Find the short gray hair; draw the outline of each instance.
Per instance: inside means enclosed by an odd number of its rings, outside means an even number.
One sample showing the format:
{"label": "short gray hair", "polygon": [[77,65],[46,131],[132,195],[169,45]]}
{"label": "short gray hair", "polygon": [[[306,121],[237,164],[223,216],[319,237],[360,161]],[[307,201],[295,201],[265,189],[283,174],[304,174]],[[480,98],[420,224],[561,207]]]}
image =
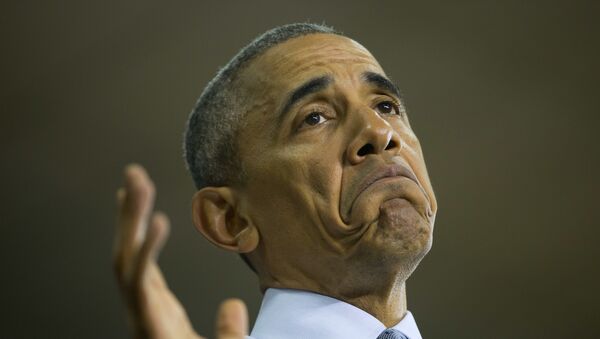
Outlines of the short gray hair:
{"label": "short gray hair", "polygon": [[184,139],[184,157],[197,189],[207,186],[223,186],[235,181],[241,181],[243,176],[241,164],[237,151],[237,134],[248,103],[242,89],[236,86],[236,80],[243,69],[254,59],[270,48],[293,38],[305,35],[322,33],[342,35],[332,28],[327,26],[309,23],[295,23],[274,28],[264,33],[242,49],[230,60],[228,64],[218,71],[216,75],[207,85],[198,100],[188,119]]}

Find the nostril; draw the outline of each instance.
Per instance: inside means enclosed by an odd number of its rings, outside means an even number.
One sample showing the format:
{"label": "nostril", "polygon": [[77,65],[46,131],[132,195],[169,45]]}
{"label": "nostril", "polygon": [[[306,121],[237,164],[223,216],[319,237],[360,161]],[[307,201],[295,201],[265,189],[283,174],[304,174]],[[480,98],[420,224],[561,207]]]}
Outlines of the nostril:
{"label": "nostril", "polygon": [[395,141],[391,140],[390,141],[386,147],[385,150],[387,150],[392,149],[397,147],[397,145]]}
{"label": "nostril", "polygon": [[366,144],[360,148],[357,153],[360,156],[364,156],[368,154],[374,153],[374,147],[370,144]]}

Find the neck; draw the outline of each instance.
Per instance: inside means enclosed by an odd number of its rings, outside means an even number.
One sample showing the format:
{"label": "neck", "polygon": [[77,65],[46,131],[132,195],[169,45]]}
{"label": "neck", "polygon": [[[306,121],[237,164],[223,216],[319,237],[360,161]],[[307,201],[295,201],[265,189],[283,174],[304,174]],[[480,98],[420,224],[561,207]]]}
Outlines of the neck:
{"label": "neck", "polygon": [[386,290],[375,293],[370,293],[362,295],[350,297],[336,296],[337,298],[355,306],[370,314],[379,320],[387,327],[392,327],[400,322],[405,315],[407,311],[406,293],[405,282],[403,281]]}
{"label": "neck", "polygon": [[[263,291],[270,287],[279,288],[289,288],[309,291],[317,293],[341,300],[358,308],[370,314],[381,322],[387,327],[392,327],[401,321],[405,315],[407,311],[405,280],[397,277],[394,282],[388,281],[387,285],[373,282],[369,287],[364,289],[348,286],[338,281],[337,285],[327,285],[303,282],[299,284],[299,280],[290,280],[284,281],[270,280],[267,282],[261,279],[261,290]],[[336,286],[336,289],[327,288],[326,286]]]}

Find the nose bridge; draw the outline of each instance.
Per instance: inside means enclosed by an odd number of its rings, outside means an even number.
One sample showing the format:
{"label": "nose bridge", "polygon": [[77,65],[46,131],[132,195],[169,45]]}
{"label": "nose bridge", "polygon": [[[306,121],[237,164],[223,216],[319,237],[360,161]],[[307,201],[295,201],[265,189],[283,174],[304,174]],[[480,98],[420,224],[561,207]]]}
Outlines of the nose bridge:
{"label": "nose bridge", "polygon": [[356,109],[350,114],[354,132],[351,140],[348,145],[348,152],[347,157],[351,163],[355,164],[360,162],[370,154],[374,155],[389,152],[397,152],[400,145],[400,138],[390,123],[383,118],[379,113],[364,104]]}

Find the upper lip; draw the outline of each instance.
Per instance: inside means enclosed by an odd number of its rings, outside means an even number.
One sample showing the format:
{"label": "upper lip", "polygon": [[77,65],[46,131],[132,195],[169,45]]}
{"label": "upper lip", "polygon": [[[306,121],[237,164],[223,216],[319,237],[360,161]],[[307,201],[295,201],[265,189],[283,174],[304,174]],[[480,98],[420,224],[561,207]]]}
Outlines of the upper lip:
{"label": "upper lip", "polygon": [[357,197],[359,195],[371,185],[379,180],[392,177],[398,177],[402,176],[413,180],[417,185],[418,183],[416,176],[411,169],[406,166],[399,164],[390,164],[378,168],[365,177],[362,181],[358,187],[358,192]]}

